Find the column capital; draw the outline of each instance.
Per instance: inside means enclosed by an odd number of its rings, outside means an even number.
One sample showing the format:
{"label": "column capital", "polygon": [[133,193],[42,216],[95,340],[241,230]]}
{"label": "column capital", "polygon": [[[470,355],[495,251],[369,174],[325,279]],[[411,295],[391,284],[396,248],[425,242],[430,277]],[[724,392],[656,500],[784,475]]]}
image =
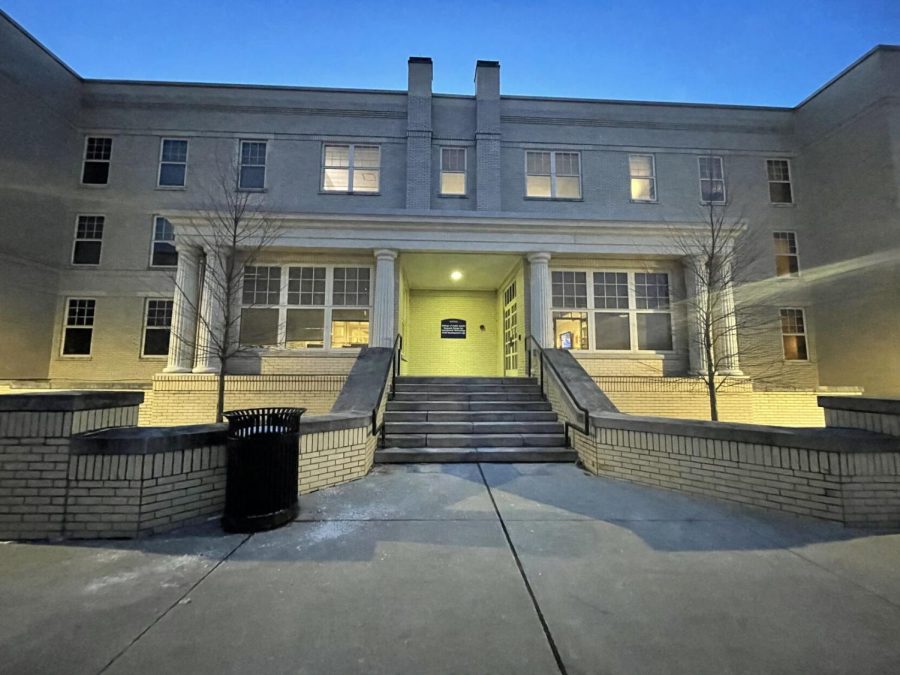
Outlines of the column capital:
{"label": "column capital", "polygon": [[533,252],[526,255],[527,260],[530,264],[541,263],[545,264],[549,263],[552,255],[548,252]]}
{"label": "column capital", "polygon": [[378,249],[374,251],[374,257],[378,260],[394,260],[398,257],[398,252],[394,250],[386,249]]}
{"label": "column capital", "polygon": [[199,257],[202,252],[202,250],[194,244],[176,239],[174,243],[174,246],[179,255]]}

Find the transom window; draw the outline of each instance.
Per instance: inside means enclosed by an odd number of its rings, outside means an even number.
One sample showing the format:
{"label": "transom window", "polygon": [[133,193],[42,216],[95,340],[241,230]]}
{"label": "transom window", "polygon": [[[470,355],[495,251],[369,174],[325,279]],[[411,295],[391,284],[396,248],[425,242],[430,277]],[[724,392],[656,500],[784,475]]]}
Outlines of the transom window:
{"label": "transom window", "polygon": [[112,144],[112,138],[104,137],[87,137],[86,142],[82,178],[82,184],[99,185],[104,185],[108,183]]}
{"label": "transom window", "polygon": [[788,204],[792,203],[792,191],[789,161],[782,159],[766,160],[766,164],[768,181],[770,202]]}
{"label": "transom window", "polygon": [[240,336],[241,344],[252,346],[273,346],[294,349],[348,348],[366,346],[369,340],[371,267],[315,266],[249,266],[245,269]]}
{"label": "transom window", "polygon": [[323,167],[322,190],[327,192],[376,193],[380,190],[380,146],[348,144],[344,145],[326,144],[323,148]]}
{"label": "transom window", "polygon": [[266,141],[249,141],[245,140],[240,142],[239,188],[250,190],[261,190],[265,188],[265,180],[267,145]]}
{"label": "transom window", "polygon": [[175,245],[175,239],[174,228],[170,221],[163,217],[159,216],[154,218],[153,231],[153,238],[151,246],[151,266],[156,267],[170,267],[177,266],[177,251]]}
{"label": "transom window", "polygon": [[725,181],[722,157],[713,156],[698,157],[701,199],[702,203],[710,203],[719,204],[726,202]]}
{"label": "transom window", "polygon": [[77,221],[75,239],[73,249],[72,263],[76,265],[96,265],[100,264],[103,232],[105,217],[101,215],[79,215]]}
{"label": "transom window", "polygon": [[642,155],[629,155],[629,168],[631,197],[631,201],[655,202],[657,198],[656,193],[655,159],[653,155]]}
{"label": "transom window", "polygon": [[794,232],[773,232],[774,239],[776,270],[776,275],[780,277],[799,276],[799,260],[796,236]]}
{"label": "transom window", "polygon": [[173,301],[166,299],[148,299],[146,305],[142,349],[142,356],[166,356],[169,350],[173,305]]}
{"label": "transom window", "polygon": [[443,147],[441,153],[440,193],[444,195],[466,195],[466,149],[455,147]]}
{"label": "transom window", "polygon": [[158,185],[162,187],[185,187],[188,146],[187,139],[162,139],[161,143]]}
{"label": "transom window", "polygon": [[804,310],[799,308],[781,308],[780,313],[784,360],[799,361],[808,361],[806,329]]}
{"label": "transom window", "polygon": [[580,153],[576,152],[548,151],[526,151],[526,197],[554,199],[581,199]]}
{"label": "transom window", "polygon": [[[553,289],[552,297],[555,344],[556,348],[604,351],[671,351],[673,347],[669,281],[668,274],[662,272],[584,271],[554,270],[551,274]],[[592,284],[586,284],[589,274]],[[571,311],[581,307],[585,311]]]}
{"label": "transom window", "polygon": [[89,356],[91,352],[96,303],[95,299],[70,298],[67,303],[67,310],[63,336],[62,355],[67,356]]}

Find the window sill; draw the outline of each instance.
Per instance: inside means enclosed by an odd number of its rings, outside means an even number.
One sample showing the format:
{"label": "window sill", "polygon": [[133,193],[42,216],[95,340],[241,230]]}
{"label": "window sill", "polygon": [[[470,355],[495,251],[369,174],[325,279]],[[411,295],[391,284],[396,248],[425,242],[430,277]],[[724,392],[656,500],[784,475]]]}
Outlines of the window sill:
{"label": "window sill", "polygon": [[[362,348],[360,347],[348,348],[301,348],[293,349],[277,347],[249,347],[241,347],[241,352],[245,355],[251,355],[269,358],[291,358],[300,356],[304,357],[311,356],[315,358],[332,358],[346,356],[355,356],[359,354]],[[236,357],[241,358],[240,354]]]}
{"label": "window sill", "polygon": [[585,198],[581,197],[577,198],[554,197],[544,197],[528,196],[524,196],[524,200],[529,201],[557,202],[583,202]]}
{"label": "window sill", "polygon": [[780,208],[792,208],[796,207],[796,202],[790,202],[788,203],[784,202],[769,202],[769,206]]}
{"label": "window sill", "polygon": [[655,205],[659,204],[659,200],[648,200],[630,199],[630,204],[640,204]]}
{"label": "window sill", "polygon": [[714,206],[727,206],[729,202],[725,201],[719,202],[717,201],[713,202],[705,201],[701,200],[699,203],[701,207],[706,207],[711,205]]}
{"label": "window sill", "polygon": [[268,188],[250,188],[238,187],[237,190],[238,192],[255,193],[264,193],[268,192]]}
{"label": "window sill", "polygon": [[87,183],[81,182],[80,187],[92,189],[101,189],[109,187],[109,182],[101,184],[97,183]]}
{"label": "window sill", "polygon": [[95,270],[101,267],[101,263],[94,263],[96,264],[88,263],[69,263],[69,268],[74,270],[75,269],[80,269],[84,268],[91,269]]}
{"label": "window sill", "polygon": [[656,357],[662,359],[681,355],[678,351],[673,350],[669,351],[653,350],[638,350],[634,351],[628,350],[576,350],[572,349],[567,351],[574,354],[586,356],[617,359],[644,358]]}
{"label": "window sill", "polygon": [[346,191],[324,190],[320,190],[318,194],[323,195],[365,196],[381,196],[382,193],[379,191],[375,192],[357,191]]}
{"label": "window sill", "polygon": [[155,189],[162,191],[186,191],[186,186],[182,185],[183,186],[175,186],[157,185]]}
{"label": "window sill", "polygon": [[783,363],[787,365],[807,365],[811,364],[810,359],[787,359],[783,359]]}
{"label": "window sill", "polygon": [[138,358],[142,361],[147,361],[156,362],[165,361],[168,359],[168,355],[142,355]]}
{"label": "window sill", "polygon": [[60,355],[57,360],[68,360],[85,361],[92,360],[92,355]]}
{"label": "window sill", "polygon": [[177,270],[177,264],[175,265],[148,265],[146,270],[155,271],[172,271]]}
{"label": "window sill", "polygon": [[441,199],[467,199],[470,197],[466,194],[449,194],[437,193],[437,197]]}

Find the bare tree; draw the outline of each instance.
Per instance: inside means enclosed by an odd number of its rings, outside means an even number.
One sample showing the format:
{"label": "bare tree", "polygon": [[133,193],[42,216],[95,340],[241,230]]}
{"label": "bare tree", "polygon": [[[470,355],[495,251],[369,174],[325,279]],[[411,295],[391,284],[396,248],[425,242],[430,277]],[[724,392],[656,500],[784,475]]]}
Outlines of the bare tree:
{"label": "bare tree", "polygon": [[261,255],[281,233],[280,225],[265,212],[265,192],[239,189],[240,167],[236,160],[230,163],[218,162],[215,176],[205,190],[204,201],[186,226],[180,226],[179,236],[205,252],[200,277],[202,285],[199,303],[195,302],[176,281],[176,291],[182,301],[197,315],[198,329],[196,336],[172,336],[176,339],[188,341],[197,356],[206,357],[217,366],[216,422],[221,422],[223,418],[226,375],[234,358],[247,350],[241,343],[239,334],[244,276],[257,263]]}

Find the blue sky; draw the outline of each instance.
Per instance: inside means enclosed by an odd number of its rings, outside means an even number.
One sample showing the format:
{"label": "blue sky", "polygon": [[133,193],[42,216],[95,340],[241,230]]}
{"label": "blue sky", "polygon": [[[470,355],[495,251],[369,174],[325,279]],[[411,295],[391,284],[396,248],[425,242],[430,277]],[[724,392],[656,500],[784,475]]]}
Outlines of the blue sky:
{"label": "blue sky", "polygon": [[409,1],[297,0],[0,0],[0,7],[84,77],[405,89],[407,56],[433,56],[435,63],[435,91],[470,94],[476,59],[501,60],[501,87],[505,94],[773,105],[795,105],[877,43],[900,43],[900,0],[811,0],[691,1],[619,0],[615,2],[553,2],[476,0]]}

